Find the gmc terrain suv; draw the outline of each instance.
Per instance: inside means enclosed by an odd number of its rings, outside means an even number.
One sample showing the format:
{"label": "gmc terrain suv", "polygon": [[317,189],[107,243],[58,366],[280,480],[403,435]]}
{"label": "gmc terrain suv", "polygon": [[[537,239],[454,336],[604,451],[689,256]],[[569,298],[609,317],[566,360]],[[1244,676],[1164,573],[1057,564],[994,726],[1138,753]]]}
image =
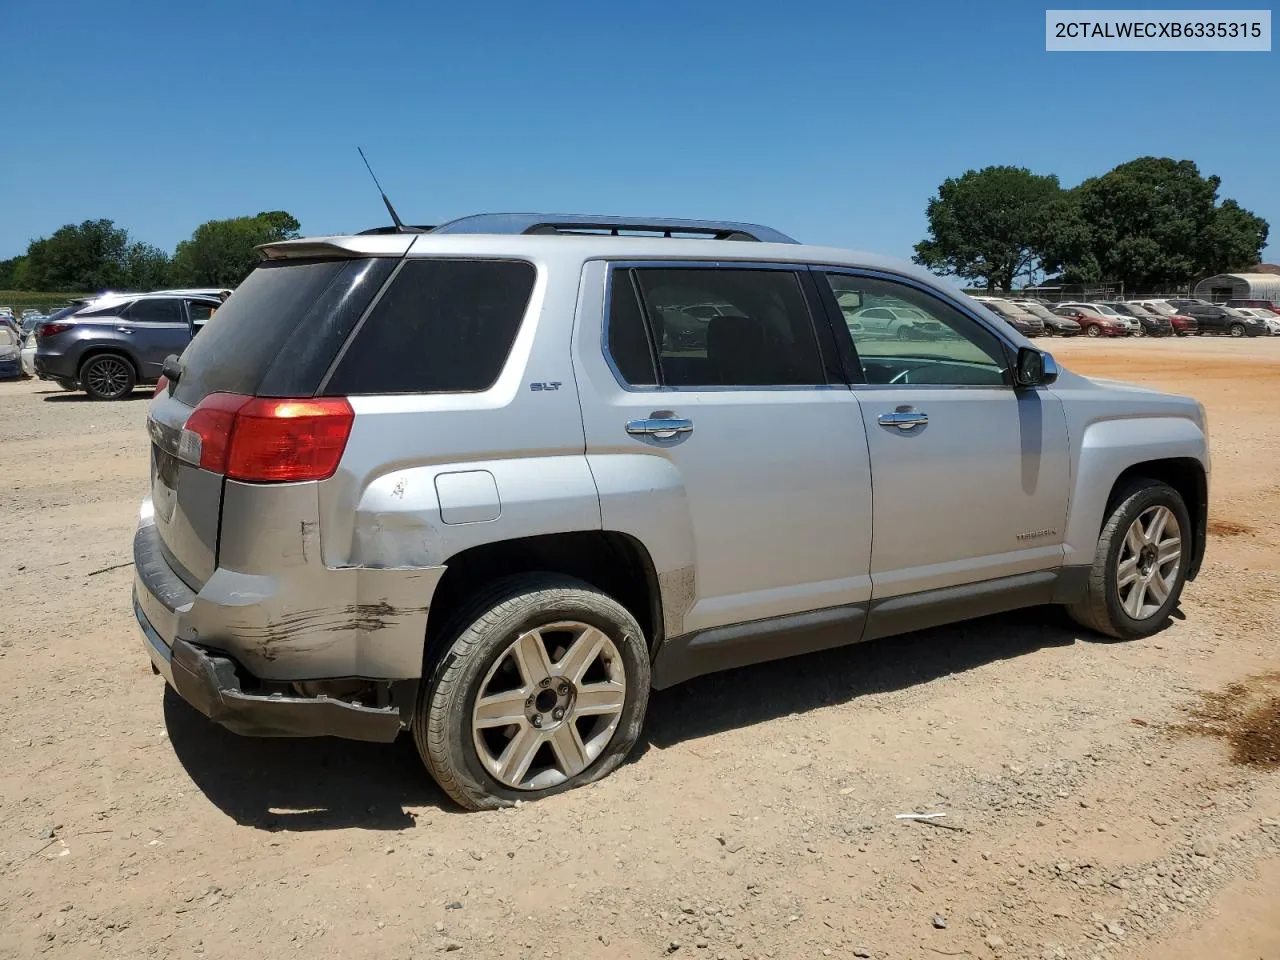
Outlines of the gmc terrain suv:
{"label": "gmc terrain suv", "polygon": [[[482,809],[545,796],[604,777],[621,763],[640,733],[650,693],[701,674],[1031,605],[1062,603],[1083,626],[1117,638],[1144,637],[1164,627],[1204,554],[1208,476],[1205,412],[1194,400],[1072,375],[953,287],[896,260],[798,244],[774,230],[741,223],[485,214],[423,231],[284,241],[260,248],[264,260],[167,371],[150,406],[151,488],[135,538],[135,610],[154,668],[196,709],[240,734],[331,735],[386,742],[408,728],[433,777],[463,806]],[[932,319],[930,336],[906,339],[846,320],[846,313],[887,303]]]}
{"label": "gmc terrain suv", "polygon": [[90,301],[75,311],[44,321],[36,327],[35,373],[39,378],[57,382],[66,389],[82,389],[94,400],[119,400],[129,395],[137,384],[157,382],[165,357],[181,352],[222,302],[215,291],[163,291],[146,294],[113,294]]}

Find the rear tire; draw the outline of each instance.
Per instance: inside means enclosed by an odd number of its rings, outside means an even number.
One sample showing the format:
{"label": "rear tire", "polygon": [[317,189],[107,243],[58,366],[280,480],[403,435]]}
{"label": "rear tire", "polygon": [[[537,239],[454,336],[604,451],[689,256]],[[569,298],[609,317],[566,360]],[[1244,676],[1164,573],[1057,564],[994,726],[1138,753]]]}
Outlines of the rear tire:
{"label": "rear tire", "polygon": [[131,363],[120,354],[97,354],[83,364],[80,370],[80,384],[91,399],[104,401],[119,400],[129,395],[136,384],[136,375]]}
{"label": "rear tire", "polygon": [[584,582],[563,575],[531,574],[499,580],[454,621],[456,632],[446,638],[447,648],[434,675],[424,687],[411,725],[419,754],[440,787],[464,809],[492,809],[543,798],[601,779],[619,766],[634,747],[642,726],[650,690],[650,663],[647,642],[635,618],[617,601]]}
{"label": "rear tire", "polygon": [[1082,626],[1117,639],[1133,639],[1148,636],[1163,628],[1179,601],[1190,563],[1193,533],[1189,513],[1180,493],[1165,483],[1143,478],[1130,483],[1113,498],[1111,510],[1101,532],[1083,599],[1066,607],[1071,617]]}

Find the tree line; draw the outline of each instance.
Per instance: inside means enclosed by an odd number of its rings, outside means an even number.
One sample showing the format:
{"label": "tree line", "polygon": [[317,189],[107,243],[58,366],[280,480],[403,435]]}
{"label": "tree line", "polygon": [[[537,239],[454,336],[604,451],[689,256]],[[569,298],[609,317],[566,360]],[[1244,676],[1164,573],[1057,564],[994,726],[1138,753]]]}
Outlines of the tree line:
{"label": "tree line", "polygon": [[1049,276],[1064,283],[1123,282],[1127,290],[1173,288],[1213,274],[1237,271],[1258,263],[1268,238],[1269,224],[1230,198],[1218,203],[1219,176],[1202,176],[1193,161],[1144,157],[1120,165],[1071,189],[1062,188],[1056,175],[1038,175],[1022,167],[992,166],[945,180],[926,206],[929,235],[915,246],[914,261],[941,275],[954,275],[986,286],[988,292],[1011,291],[1017,281],[1032,282]]}
{"label": "tree line", "polygon": [[285,211],[269,211],[250,216],[210,221],[197,227],[190,238],[179,243],[172,255],[148,243],[132,240],[126,230],[107,218],[62,226],[51,235],[31,241],[24,255],[0,262],[0,289],[52,292],[94,292],[107,289],[148,290],[166,287],[236,287],[258,262],[255,245],[299,237],[300,223]]}

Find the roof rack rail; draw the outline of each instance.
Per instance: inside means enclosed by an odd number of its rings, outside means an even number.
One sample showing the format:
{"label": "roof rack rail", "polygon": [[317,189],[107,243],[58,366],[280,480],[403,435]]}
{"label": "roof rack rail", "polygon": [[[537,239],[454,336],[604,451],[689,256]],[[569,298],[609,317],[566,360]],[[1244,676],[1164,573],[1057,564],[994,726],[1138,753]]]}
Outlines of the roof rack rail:
{"label": "roof rack rail", "polygon": [[740,222],[662,218],[603,216],[570,214],[494,213],[474,215],[453,220],[434,228],[431,233],[488,234],[551,234],[590,235],[659,234],[668,238],[678,235],[695,238],[798,244],[795,239],[766,226]]}

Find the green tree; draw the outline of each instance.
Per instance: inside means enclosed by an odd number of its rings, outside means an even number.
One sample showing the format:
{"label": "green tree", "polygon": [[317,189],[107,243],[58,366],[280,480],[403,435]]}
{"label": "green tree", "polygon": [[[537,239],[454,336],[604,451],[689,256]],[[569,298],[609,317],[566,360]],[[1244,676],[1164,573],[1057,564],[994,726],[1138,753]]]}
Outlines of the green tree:
{"label": "green tree", "polygon": [[1080,214],[1089,225],[1091,236],[1087,252],[1078,252],[1064,264],[1066,275],[1088,273],[1094,264],[1102,278],[1122,281],[1130,288],[1162,286],[1189,282],[1199,276],[1236,269],[1256,263],[1267,240],[1268,224],[1230,199],[1217,205],[1218,176],[1203,177],[1193,161],[1144,157],[1120,165],[1102,176],[1085,181],[1073,193],[1078,201]]}
{"label": "green tree", "polygon": [[300,223],[285,211],[268,211],[253,216],[210,221],[198,227],[190,239],[179,243],[171,264],[171,277],[175,283],[194,286],[234,286],[240,283],[260,260],[254,248],[260,244],[299,237]]}
{"label": "green tree", "polygon": [[14,290],[27,288],[19,285],[18,281],[25,278],[26,273],[25,256],[18,256],[0,262],[0,289]]}
{"label": "green tree", "polygon": [[142,242],[136,242],[127,247],[123,265],[124,285],[131,289],[145,291],[165,287],[169,282],[171,270],[170,258],[163,250]]}
{"label": "green tree", "polygon": [[915,246],[914,261],[939,274],[950,274],[985,284],[988,292],[1011,289],[1016,277],[1036,270],[1046,207],[1062,193],[1056,175],[1037,175],[1021,167],[992,166],[943,181],[936,196],[930,199],[926,210],[930,235]]}
{"label": "green tree", "polygon": [[50,237],[37,239],[29,245],[23,269],[25,288],[43,291],[88,291],[120,286],[125,278],[124,266],[129,244],[127,231],[116,227],[111,219],[85,220],[80,225],[68,224],[55,231]]}

